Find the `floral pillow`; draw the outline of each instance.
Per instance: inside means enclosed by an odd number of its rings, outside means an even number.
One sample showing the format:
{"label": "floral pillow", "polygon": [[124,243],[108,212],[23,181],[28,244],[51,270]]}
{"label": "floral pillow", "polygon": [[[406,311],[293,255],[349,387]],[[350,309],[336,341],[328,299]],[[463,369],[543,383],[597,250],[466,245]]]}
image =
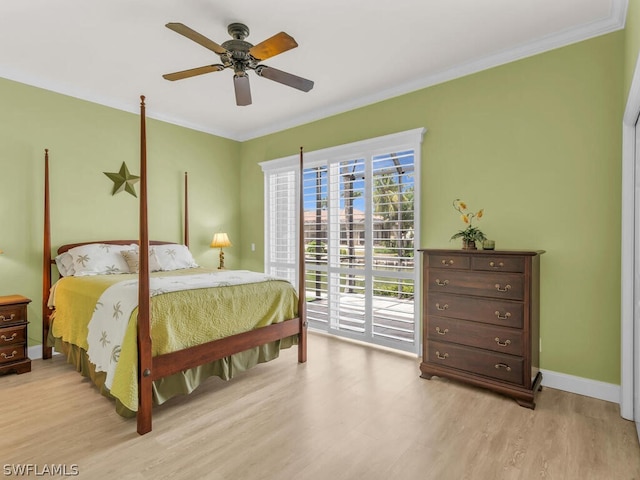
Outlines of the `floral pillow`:
{"label": "floral pillow", "polygon": [[122,251],[130,249],[130,245],[121,245],[99,244],[88,244],[72,248],[68,252],[71,257],[75,276],[84,276],[106,274],[117,274],[130,273],[127,263],[121,254]]}
{"label": "floral pillow", "polygon": [[199,267],[188,248],[185,245],[173,244],[154,245],[151,250],[155,253],[161,268],[164,271],[169,271],[173,270]]}
{"label": "floral pillow", "polygon": [[[131,273],[139,273],[139,251],[135,249],[132,250],[126,250],[121,252],[121,254],[125,260],[128,266]],[[159,271],[162,270],[159,262],[154,250],[150,249],[149,252],[149,268],[151,272]]]}

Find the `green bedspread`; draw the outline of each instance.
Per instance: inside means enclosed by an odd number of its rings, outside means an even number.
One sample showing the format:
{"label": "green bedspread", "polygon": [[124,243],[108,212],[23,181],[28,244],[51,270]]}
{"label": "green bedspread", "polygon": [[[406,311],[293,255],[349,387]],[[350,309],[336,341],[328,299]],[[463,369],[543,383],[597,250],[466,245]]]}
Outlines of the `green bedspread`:
{"label": "green bedspread", "polygon": [[[156,355],[180,350],[195,345],[293,318],[297,315],[297,296],[292,285],[285,281],[273,281],[173,292],[151,297],[151,308],[152,354]],[[110,286],[120,281],[135,279],[138,275],[127,274],[62,278],[55,286],[53,300],[55,307],[50,333],[59,347],[61,342],[77,346],[83,354],[88,350],[87,339],[88,325],[101,294]],[[215,375],[227,379],[233,377],[233,370],[244,370],[256,364],[277,357],[279,347],[288,347],[297,342],[295,336],[290,338],[204,366],[183,374],[181,379],[170,377],[154,382],[154,402],[160,403],[178,393],[190,393],[206,376]],[[109,394],[117,399],[127,409],[134,412],[138,409],[137,377],[136,308],[132,314],[126,330],[114,379]],[[184,275],[214,271],[200,268],[156,273],[151,276]]]}

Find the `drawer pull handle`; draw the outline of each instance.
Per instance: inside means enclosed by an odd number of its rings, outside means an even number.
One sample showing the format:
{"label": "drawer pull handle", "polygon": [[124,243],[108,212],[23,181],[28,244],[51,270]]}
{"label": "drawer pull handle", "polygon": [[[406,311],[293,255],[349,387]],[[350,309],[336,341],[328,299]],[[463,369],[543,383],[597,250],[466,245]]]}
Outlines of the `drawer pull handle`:
{"label": "drawer pull handle", "polygon": [[443,311],[448,309],[449,308],[448,304],[445,304],[442,306],[441,307],[439,303],[436,303],[436,309],[440,311]]}
{"label": "drawer pull handle", "polygon": [[6,317],[2,315],[0,315],[0,321],[11,321],[15,319],[15,315],[16,314],[12,313],[9,318]]}
{"label": "drawer pull handle", "polygon": [[495,311],[495,315],[496,315],[498,319],[502,319],[504,320],[510,318],[511,314],[510,312],[506,312],[503,316],[499,311]]}
{"label": "drawer pull handle", "polygon": [[495,368],[498,369],[502,368],[506,369],[507,372],[509,372],[511,371],[511,367],[509,365],[502,363],[497,363],[499,364],[495,364]]}
{"label": "drawer pull handle", "polygon": [[500,341],[499,337],[496,337],[495,339],[496,343],[500,346],[504,346],[505,347],[510,345],[511,343],[510,339],[509,341],[508,339],[503,342]]}
{"label": "drawer pull handle", "polygon": [[438,351],[436,351],[436,357],[439,359],[444,360],[450,355],[447,353],[442,354]]}
{"label": "drawer pull handle", "polygon": [[13,340],[17,337],[17,333],[14,332],[11,336],[12,337],[7,338],[4,334],[0,336],[0,339],[4,340],[5,342],[9,342]]}
{"label": "drawer pull handle", "polygon": [[440,335],[445,335],[447,334],[449,330],[446,327],[443,332],[439,327],[440,326],[436,327],[436,332]]}
{"label": "drawer pull handle", "polygon": [[496,287],[497,291],[504,292],[506,292],[510,290],[511,289],[511,285],[507,284],[504,288],[501,288],[500,284],[495,284],[495,289]]}
{"label": "drawer pull handle", "polygon": [[449,281],[447,280],[441,281],[440,279],[436,279],[435,283],[439,286],[444,286],[448,285]]}
{"label": "drawer pull handle", "polygon": [[11,359],[15,357],[16,356],[18,352],[14,350],[11,355],[7,355],[7,354],[3,352],[1,355],[5,360]]}
{"label": "drawer pull handle", "polygon": [[451,258],[450,260],[443,260],[441,261],[442,265],[446,266],[450,266],[454,264],[454,262]]}
{"label": "drawer pull handle", "polygon": [[499,262],[497,265],[495,262],[491,261],[489,264],[490,267],[499,268],[503,267],[504,265],[504,263],[503,262]]}

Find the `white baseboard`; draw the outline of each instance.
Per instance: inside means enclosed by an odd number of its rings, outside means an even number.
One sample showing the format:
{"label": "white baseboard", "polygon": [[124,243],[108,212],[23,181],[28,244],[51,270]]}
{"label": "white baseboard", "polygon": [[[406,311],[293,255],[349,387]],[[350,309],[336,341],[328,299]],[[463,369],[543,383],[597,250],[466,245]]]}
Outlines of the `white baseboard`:
{"label": "white baseboard", "polygon": [[620,386],[595,380],[584,378],[547,370],[541,370],[543,376],[542,385],[548,387],[582,395],[619,404],[620,402]]}
{"label": "white baseboard", "polygon": [[[31,360],[43,359],[42,358],[42,345],[34,345],[36,346],[32,346],[28,347],[28,355]],[[53,355],[58,355],[59,353],[54,350],[52,351]]]}
{"label": "white baseboard", "polygon": [[[548,387],[599,399],[619,404],[620,400],[620,386],[598,381],[547,370],[541,370],[543,376],[542,385]],[[42,358],[42,349],[41,345],[28,347],[29,358],[33,360]],[[329,335],[323,332],[313,331],[314,334]],[[351,342],[360,344],[364,346],[369,346],[362,342]],[[406,355],[406,352],[398,352]],[[59,354],[54,351],[53,354]]]}
{"label": "white baseboard", "polygon": [[31,360],[39,359],[42,358],[42,346],[40,345],[35,345],[37,346],[32,346],[28,347],[28,355]]}

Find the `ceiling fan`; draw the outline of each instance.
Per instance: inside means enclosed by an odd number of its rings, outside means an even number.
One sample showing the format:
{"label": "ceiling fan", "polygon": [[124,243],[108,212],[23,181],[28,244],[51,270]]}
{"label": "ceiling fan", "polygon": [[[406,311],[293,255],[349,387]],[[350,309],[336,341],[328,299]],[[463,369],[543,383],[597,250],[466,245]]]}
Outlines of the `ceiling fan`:
{"label": "ceiling fan", "polygon": [[186,37],[219,55],[222,63],[204,66],[162,75],[165,79],[173,81],[208,73],[220,71],[232,67],[234,71],[234,87],[237,106],[244,106],[252,104],[248,73],[249,69],[255,71],[257,75],[297,89],[306,92],[313,88],[315,82],[262,64],[259,62],[299,46],[294,38],[284,32],[279,33],[254,46],[250,43],[244,40],[249,34],[249,30],[247,26],[241,23],[231,23],[228,27],[228,33],[232,36],[232,40],[228,40],[220,45],[181,23],[167,23],[166,27]]}

